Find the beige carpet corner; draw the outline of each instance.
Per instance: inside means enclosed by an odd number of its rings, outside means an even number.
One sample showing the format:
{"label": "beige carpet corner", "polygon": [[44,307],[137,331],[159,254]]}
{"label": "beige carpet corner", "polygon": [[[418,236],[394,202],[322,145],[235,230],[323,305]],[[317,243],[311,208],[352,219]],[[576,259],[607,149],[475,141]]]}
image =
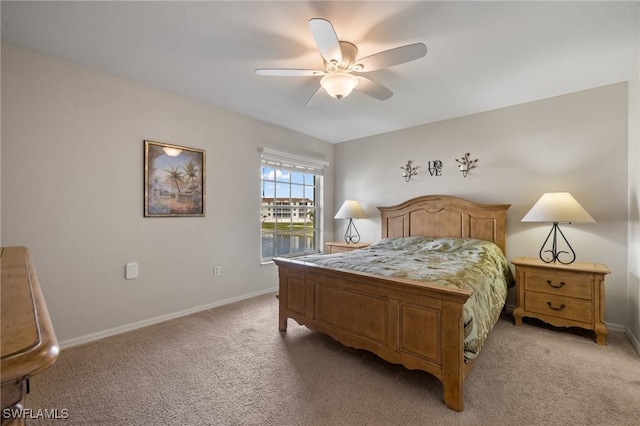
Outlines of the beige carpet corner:
{"label": "beige carpet corner", "polygon": [[31,425],[456,425],[640,425],[640,358],[623,333],[610,331],[607,347],[597,346],[589,334],[560,331],[532,321],[516,328],[507,314],[496,325],[464,386],[465,410],[461,414],[447,409],[442,400],[442,387],[439,381],[426,373],[387,363],[367,352],[344,347],[327,336],[312,332],[289,319],[289,332],[279,333],[277,325],[277,299],[272,295],[266,295],[206,311],[84,345],[63,350],[54,366],[32,378],[25,406],[32,409],[68,409],[68,420],[29,420]]}

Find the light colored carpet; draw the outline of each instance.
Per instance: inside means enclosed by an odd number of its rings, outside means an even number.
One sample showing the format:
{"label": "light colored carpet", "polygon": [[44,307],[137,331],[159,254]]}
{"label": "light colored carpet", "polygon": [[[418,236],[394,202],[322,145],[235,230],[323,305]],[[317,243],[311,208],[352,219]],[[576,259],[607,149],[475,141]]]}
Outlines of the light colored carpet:
{"label": "light colored carpet", "polygon": [[640,358],[624,334],[611,331],[606,347],[597,346],[589,334],[557,331],[532,322],[516,328],[506,314],[496,325],[464,385],[465,410],[461,413],[448,410],[442,401],[442,385],[429,374],[387,363],[364,351],[347,348],[324,335],[312,332],[289,319],[289,332],[279,333],[277,326],[277,299],[272,295],[267,295],[206,311],[84,345],[63,350],[54,366],[32,378],[31,394],[27,396],[26,407],[33,409],[68,409],[69,419],[65,421],[32,420],[29,424],[102,425],[567,425],[640,425]]}

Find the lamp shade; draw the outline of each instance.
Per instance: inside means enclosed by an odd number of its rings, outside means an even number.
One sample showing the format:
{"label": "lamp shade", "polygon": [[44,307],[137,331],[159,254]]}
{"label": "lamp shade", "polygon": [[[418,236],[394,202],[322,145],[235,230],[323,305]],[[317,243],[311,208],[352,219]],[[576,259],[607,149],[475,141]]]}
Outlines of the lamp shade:
{"label": "lamp shade", "polygon": [[345,200],[344,202],[334,217],[336,219],[366,218],[368,216],[364,210],[356,200]]}
{"label": "lamp shade", "polygon": [[545,193],[534,205],[527,214],[523,217],[522,222],[554,222],[558,223],[562,222],[575,223],[593,223],[597,222],[593,218],[578,202],[569,192],[557,192],[555,193]]}
{"label": "lamp shade", "polygon": [[341,99],[349,95],[354,88],[358,85],[359,81],[354,75],[342,72],[335,72],[324,76],[321,80],[321,85],[327,92],[331,96],[337,99]]}

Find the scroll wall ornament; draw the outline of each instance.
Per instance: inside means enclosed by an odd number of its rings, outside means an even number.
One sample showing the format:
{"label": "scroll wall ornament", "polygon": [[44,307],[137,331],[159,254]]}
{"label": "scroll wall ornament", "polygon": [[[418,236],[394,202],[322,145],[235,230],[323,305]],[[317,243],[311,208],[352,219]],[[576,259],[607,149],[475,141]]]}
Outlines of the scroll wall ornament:
{"label": "scroll wall ornament", "polygon": [[417,169],[421,166],[417,166],[413,167],[412,165],[412,161],[408,160],[406,165],[400,169],[404,170],[403,171],[402,175],[407,183],[408,182],[410,181],[411,177],[417,175]]}
{"label": "scroll wall ornament", "polygon": [[472,169],[477,167],[476,163],[477,163],[478,159],[472,160],[469,159],[470,153],[465,153],[465,155],[460,159],[455,159],[456,162],[459,163],[458,167],[461,172],[462,172],[464,177],[466,177],[469,171]]}

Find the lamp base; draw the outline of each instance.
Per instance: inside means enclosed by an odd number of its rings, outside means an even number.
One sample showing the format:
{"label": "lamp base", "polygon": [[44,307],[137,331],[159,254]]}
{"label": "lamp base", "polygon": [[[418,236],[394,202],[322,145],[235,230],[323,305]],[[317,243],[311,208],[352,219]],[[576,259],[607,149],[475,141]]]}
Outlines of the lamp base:
{"label": "lamp base", "polygon": [[[542,261],[546,263],[555,263],[556,261],[563,264],[570,264],[574,262],[576,258],[575,252],[558,226],[558,222],[554,222],[552,227],[539,252],[539,256]],[[557,238],[558,232],[570,251],[558,250],[558,243]],[[559,258],[564,254],[571,256],[570,261],[564,261]],[[552,239],[552,246],[550,250],[549,249],[545,250],[545,249],[551,237]],[[545,258],[542,254],[547,253],[551,254],[551,259]]]}
{"label": "lamp base", "polygon": [[354,244],[359,242],[360,240],[360,235],[357,230],[353,222],[353,218],[349,218],[349,223],[344,235],[345,242],[349,244]]}

